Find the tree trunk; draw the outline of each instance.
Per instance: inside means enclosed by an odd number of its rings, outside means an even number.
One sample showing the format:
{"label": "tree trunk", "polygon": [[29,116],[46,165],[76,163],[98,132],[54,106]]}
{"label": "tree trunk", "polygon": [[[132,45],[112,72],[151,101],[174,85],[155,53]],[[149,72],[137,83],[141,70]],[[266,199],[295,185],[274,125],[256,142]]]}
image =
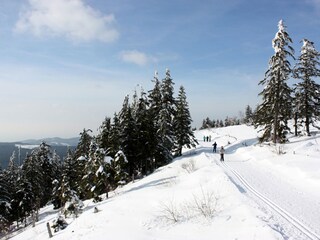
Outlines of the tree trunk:
{"label": "tree trunk", "polygon": [[279,91],[280,85],[280,74],[278,70],[277,79],[277,87],[276,92],[275,107],[274,118],[274,122],[273,127],[274,125],[273,134],[273,143],[277,143],[278,135],[278,131],[279,125],[278,121],[279,115],[279,103],[278,101],[280,93]]}
{"label": "tree trunk", "polygon": [[305,124],[307,135],[310,136],[310,128],[309,130],[310,120],[308,112],[309,112],[308,98],[306,94],[305,99],[305,120],[306,120]]}
{"label": "tree trunk", "polygon": [[298,136],[298,114],[299,113],[295,112],[294,119],[294,124],[295,132],[295,136]]}

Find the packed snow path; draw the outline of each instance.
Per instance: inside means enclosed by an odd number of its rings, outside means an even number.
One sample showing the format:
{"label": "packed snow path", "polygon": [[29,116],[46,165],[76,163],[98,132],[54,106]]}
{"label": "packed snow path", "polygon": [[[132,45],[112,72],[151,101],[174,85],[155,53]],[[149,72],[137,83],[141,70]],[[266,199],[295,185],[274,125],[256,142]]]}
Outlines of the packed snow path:
{"label": "packed snow path", "polygon": [[[221,166],[232,181],[244,195],[248,197],[248,202],[254,202],[259,209],[266,213],[267,218],[265,220],[273,229],[281,234],[284,239],[299,239],[320,240],[320,195],[317,186],[314,182],[310,182],[310,187],[309,182],[303,181],[299,182],[299,176],[300,172],[294,172],[294,168],[282,169],[283,166],[275,164],[270,164],[270,161],[263,161],[264,152],[260,149],[256,153],[254,149],[260,147],[252,145],[257,142],[254,138],[240,139],[231,133],[211,131],[210,135],[212,139],[211,143],[217,141],[219,145],[225,146],[226,152],[225,156],[226,162],[219,162],[219,154],[207,154],[207,156],[213,158],[216,163]],[[266,151],[265,158],[271,160],[270,152],[277,157],[277,154],[271,152],[271,147],[263,146],[264,150],[269,151],[269,155]],[[209,143],[204,141],[201,145],[209,150]],[[288,154],[283,154],[282,158],[296,157]],[[288,171],[287,175],[282,174],[281,170]],[[285,151],[279,148],[278,151]],[[256,156],[258,152],[261,156]],[[307,160],[304,164],[308,164]],[[294,182],[295,177],[297,178]]]}
{"label": "packed snow path", "polygon": [[[252,195],[258,200],[260,201],[268,207],[278,214],[288,222],[289,226],[291,230],[290,234],[292,238],[292,234],[297,235],[302,239],[305,239],[320,240],[320,237],[312,230],[304,224],[291,214],[282,208],[282,207],[275,203],[273,201],[266,197],[257,190],[250,184],[235,170],[226,163],[224,162],[220,164],[225,170],[228,174],[230,176],[234,176],[241,185]],[[283,227],[288,229],[288,226]],[[296,229],[292,229],[292,228],[292,227]],[[285,225],[287,225],[286,222]]]}

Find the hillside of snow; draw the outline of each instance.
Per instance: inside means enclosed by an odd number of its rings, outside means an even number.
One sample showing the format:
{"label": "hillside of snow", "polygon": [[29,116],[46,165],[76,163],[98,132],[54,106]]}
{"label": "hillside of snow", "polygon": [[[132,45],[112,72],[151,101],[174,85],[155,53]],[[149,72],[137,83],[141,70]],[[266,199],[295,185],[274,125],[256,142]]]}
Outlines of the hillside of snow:
{"label": "hillside of snow", "polygon": [[[110,239],[165,240],[212,239],[234,240],[311,239],[320,240],[320,137],[316,132],[310,137],[290,137],[290,142],[284,145],[258,144],[256,129],[243,125],[215,129],[202,130],[194,132],[200,144],[196,149],[185,149],[183,156],[175,159],[172,163],[159,169],[152,174],[109,193],[109,198],[99,203],[85,200],[83,212],[77,217],[70,217],[65,220],[69,223],[67,228],[53,233],[53,239],[83,240],[92,239]],[[58,210],[53,210],[52,206],[41,209],[40,220],[34,228],[30,226],[11,237],[15,240],[41,240],[49,238],[46,223],[51,223],[59,215]],[[226,149],[225,162],[220,162],[219,153],[212,153],[212,142],[218,143],[218,151],[222,145]],[[210,136],[211,142],[204,141],[205,136]],[[99,212],[93,211],[96,206]]]}

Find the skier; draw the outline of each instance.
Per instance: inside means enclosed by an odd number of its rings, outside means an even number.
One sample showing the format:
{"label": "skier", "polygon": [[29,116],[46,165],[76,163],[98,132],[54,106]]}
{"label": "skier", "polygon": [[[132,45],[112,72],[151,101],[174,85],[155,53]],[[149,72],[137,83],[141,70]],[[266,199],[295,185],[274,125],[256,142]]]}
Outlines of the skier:
{"label": "skier", "polygon": [[213,152],[216,153],[216,150],[217,144],[218,143],[214,142],[213,147]]}
{"label": "skier", "polygon": [[220,157],[221,155],[220,161],[224,161],[224,156],[225,150],[223,146],[221,146],[220,151]]}

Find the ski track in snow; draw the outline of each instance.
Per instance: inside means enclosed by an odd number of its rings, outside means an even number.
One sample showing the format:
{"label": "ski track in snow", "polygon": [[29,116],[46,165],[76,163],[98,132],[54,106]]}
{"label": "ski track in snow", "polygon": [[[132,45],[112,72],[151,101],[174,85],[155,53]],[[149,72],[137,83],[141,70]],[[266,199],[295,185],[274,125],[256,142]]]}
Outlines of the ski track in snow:
{"label": "ski track in snow", "polygon": [[[224,168],[228,175],[232,174],[244,188],[256,197],[282,217],[290,224],[304,235],[307,239],[316,240],[320,240],[320,236],[318,235],[314,232],[308,227],[300,221],[287,211],[262,194],[257,190],[249,183],[235,170],[226,163],[222,162],[220,165]],[[299,238],[303,236],[301,235],[300,234]]]}
{"label": "ski track in snow", "polygon": [[[268,215],[269,219],[266,220],[273,229],[281,234],[285,240],[320,240],[319,226],[316,226],[319,222],[319,215],[309,209],[310,206],[315,206],[319,205],[319,199],[316,203],[317,196],[299,191],[298,187],[283,179],[283,176],[277,176],[273,173],[267,171],[257,164],[247,164],[247,162],[254,162],[249,159],[243,160],[239,159],[240,157],[237,153],[233,154],[243,143],[236,138],[230,135],[219,135],[219,133],[215,133],[216,135],[212,142],[216,140],[221,140],[227,138],[228,144],[225,148],[230,155],[230,159],[224,162],[220,162],[215,154],[207,152],[206,156],[214,160],[216,164],[222,167],[230,179],[243,194],[251,199]],[[290,203],[291,197],[297,200]],[[303,203],[301,207],[294,203]],[[254,144],[251,140],[249,144]],[[317,207],[313,207],[312,209],[317,209]]]}

